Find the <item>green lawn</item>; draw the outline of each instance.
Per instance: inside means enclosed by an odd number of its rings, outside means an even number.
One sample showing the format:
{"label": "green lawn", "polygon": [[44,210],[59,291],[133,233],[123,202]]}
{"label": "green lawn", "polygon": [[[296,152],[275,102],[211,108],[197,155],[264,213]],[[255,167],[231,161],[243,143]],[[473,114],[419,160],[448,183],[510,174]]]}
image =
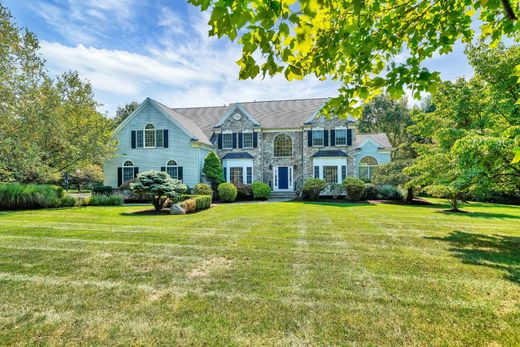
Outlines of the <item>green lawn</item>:
{"label": "green lawn", "polygon": [[470,214],[447,214],[438,211],[446,206],[419,206],[342,204],[280,203],[219,205],[200,214],[181,216],[148,216],[131,214],[143,206],[93,207],[0,213],[0,344],[92,344],[267,345],[520,345],[520,207],[485,204],[469,204],[465,208]]}

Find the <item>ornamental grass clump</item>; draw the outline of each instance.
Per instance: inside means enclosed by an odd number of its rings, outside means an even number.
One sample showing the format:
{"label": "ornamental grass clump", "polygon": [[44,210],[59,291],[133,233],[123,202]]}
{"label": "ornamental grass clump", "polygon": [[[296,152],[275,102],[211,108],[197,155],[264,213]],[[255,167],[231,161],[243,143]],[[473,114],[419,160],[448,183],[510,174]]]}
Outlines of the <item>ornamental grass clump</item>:
{"label": "ornamental grass clump", "polygon": [[49,185],[23,184],[16,183],[7,183],[3,184],[0,184],[0,209],[8,210],[29,209],[34,209],[50,207],[55,207],[59,205],[59,198],[57,190]]}
{"label": "ornamental grass clump", "polygon": [[137,181],[130,185],[131,190],[139,194],[146,194],[151,196],[153,205],[156,211],[160,211],[168,199],[172,202],[178,202],[183,194],[187,191],[187,186],[179,180],[173,179],[165,172],[153,170],[141,173],[137,177]]}

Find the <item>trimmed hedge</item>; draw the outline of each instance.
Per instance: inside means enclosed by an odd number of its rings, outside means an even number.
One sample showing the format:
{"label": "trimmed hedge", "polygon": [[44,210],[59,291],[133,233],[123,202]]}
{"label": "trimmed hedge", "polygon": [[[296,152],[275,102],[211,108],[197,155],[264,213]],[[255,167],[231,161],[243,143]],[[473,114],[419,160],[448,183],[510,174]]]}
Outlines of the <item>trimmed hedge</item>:
{"label": "trimmed hedge", "polygon": [[357,178],[353,177],[347,177],[343,182],[342,184],[346,194],[346,198],[351,201],[358,201],[362,199],[364,197],[365,193],[365,183],[361,180]]}
{"label": "trimmed hedge", "polygon": [[262,182],[253,182],[251,186],[252,190],[253,198],[255,199],[266,200],[270,198],[271,196],[271,188],[266,184]]}
{"label": "trimmed hedge", "polygon": [[124,198],[119,195],[109,195],[111,196],[103,195],[94,195],[84,200],[84,204],[90,206],[111,206],[122,205],[124,200],[122,199]]}
{"label": "trimmed hedge", "polygon": [[221,183],[218,187],[218,194],[221,201],[226,202],[231,202],[235,200],[237,196],[237,189],[234,184],[230,183]]}
{"label": "trimmed hedge", "polygon": [[193,187],[191,192],[192,192],[193,195],[213,195],[213,191],[209,185],[202,183],[198,183]]}
{"label": "trimmed hedge", "polygon": [[311,200],[315,200],[319,199],[320,193],[327,188],[327,184],[324,180],[315,178],[310,178],[312,179],[308,179],[304,182],[303,191],[302,190],[304,197],[305,197]]}
{"label": "trimmed hedge", "polygon": [[49,185],[23,184],[17,183],[6,183],[4,184],[0,184],[0,209],[8,210],[27,209],[34,209],[59,206],[59,190]]}
{"label": "trimmed hedge", "polygon": [[92,191],[94,193],[92,194],[105,195],[111,195],[113,192],[113,188],[110,186],[96,186],[98,187],[94,187]]}
{"label": "trimmed hedge", "polygon": [[194,213],[194,212],[210,208],[212,201],[212,195],[196,195],[186,196],[185,194],[186,199],[181,203],[181,205],[187,213]]}

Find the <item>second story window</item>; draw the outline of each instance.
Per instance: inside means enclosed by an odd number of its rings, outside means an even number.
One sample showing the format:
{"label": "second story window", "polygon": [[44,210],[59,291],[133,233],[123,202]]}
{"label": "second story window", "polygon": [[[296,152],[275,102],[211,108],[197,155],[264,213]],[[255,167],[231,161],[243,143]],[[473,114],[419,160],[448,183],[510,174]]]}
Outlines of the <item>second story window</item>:
{"label": "second story window", "polygon": [[324,130],[320,129],[321,130],[312,130],[312,146],[317,146],[315,147],[324,146]]}
{"label": "second story window", "polygon": [[347,130],[345,129],[336,129],[335,132],[335,144],[338,146],[347,145]]}
{"label": "second story window", "polygon": [[245,132],[242,134],[243,138],[243,148],[248,149],[253,148],[253,133],[251,132]]}
{"label": "second story window", "polygon": [[287,134],[280,134],[275,137],[274,142],[274,157],[292,157],[292,141],[291,137]]}
{"label": "second story window", "polygon": [[232,149],[233,147],[233,134],[231,133],[223,133],[222,136],[222,148],[225,149]]}
{"label": "second story window", "polygon": [[153,124],[148,124],[145,126],[144,135],[144,148],[152,148],[156,147],[156,130]]}

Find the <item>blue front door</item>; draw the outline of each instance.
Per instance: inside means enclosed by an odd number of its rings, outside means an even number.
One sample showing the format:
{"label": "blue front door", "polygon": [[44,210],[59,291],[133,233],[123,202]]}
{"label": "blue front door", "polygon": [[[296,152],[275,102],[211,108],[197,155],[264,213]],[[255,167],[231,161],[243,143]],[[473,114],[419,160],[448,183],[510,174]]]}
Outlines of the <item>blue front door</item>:
{"label": "blue front door", "polygon": [[289,187],[289,178],[288,167],[278,167],[278,189],[288,189]]}

